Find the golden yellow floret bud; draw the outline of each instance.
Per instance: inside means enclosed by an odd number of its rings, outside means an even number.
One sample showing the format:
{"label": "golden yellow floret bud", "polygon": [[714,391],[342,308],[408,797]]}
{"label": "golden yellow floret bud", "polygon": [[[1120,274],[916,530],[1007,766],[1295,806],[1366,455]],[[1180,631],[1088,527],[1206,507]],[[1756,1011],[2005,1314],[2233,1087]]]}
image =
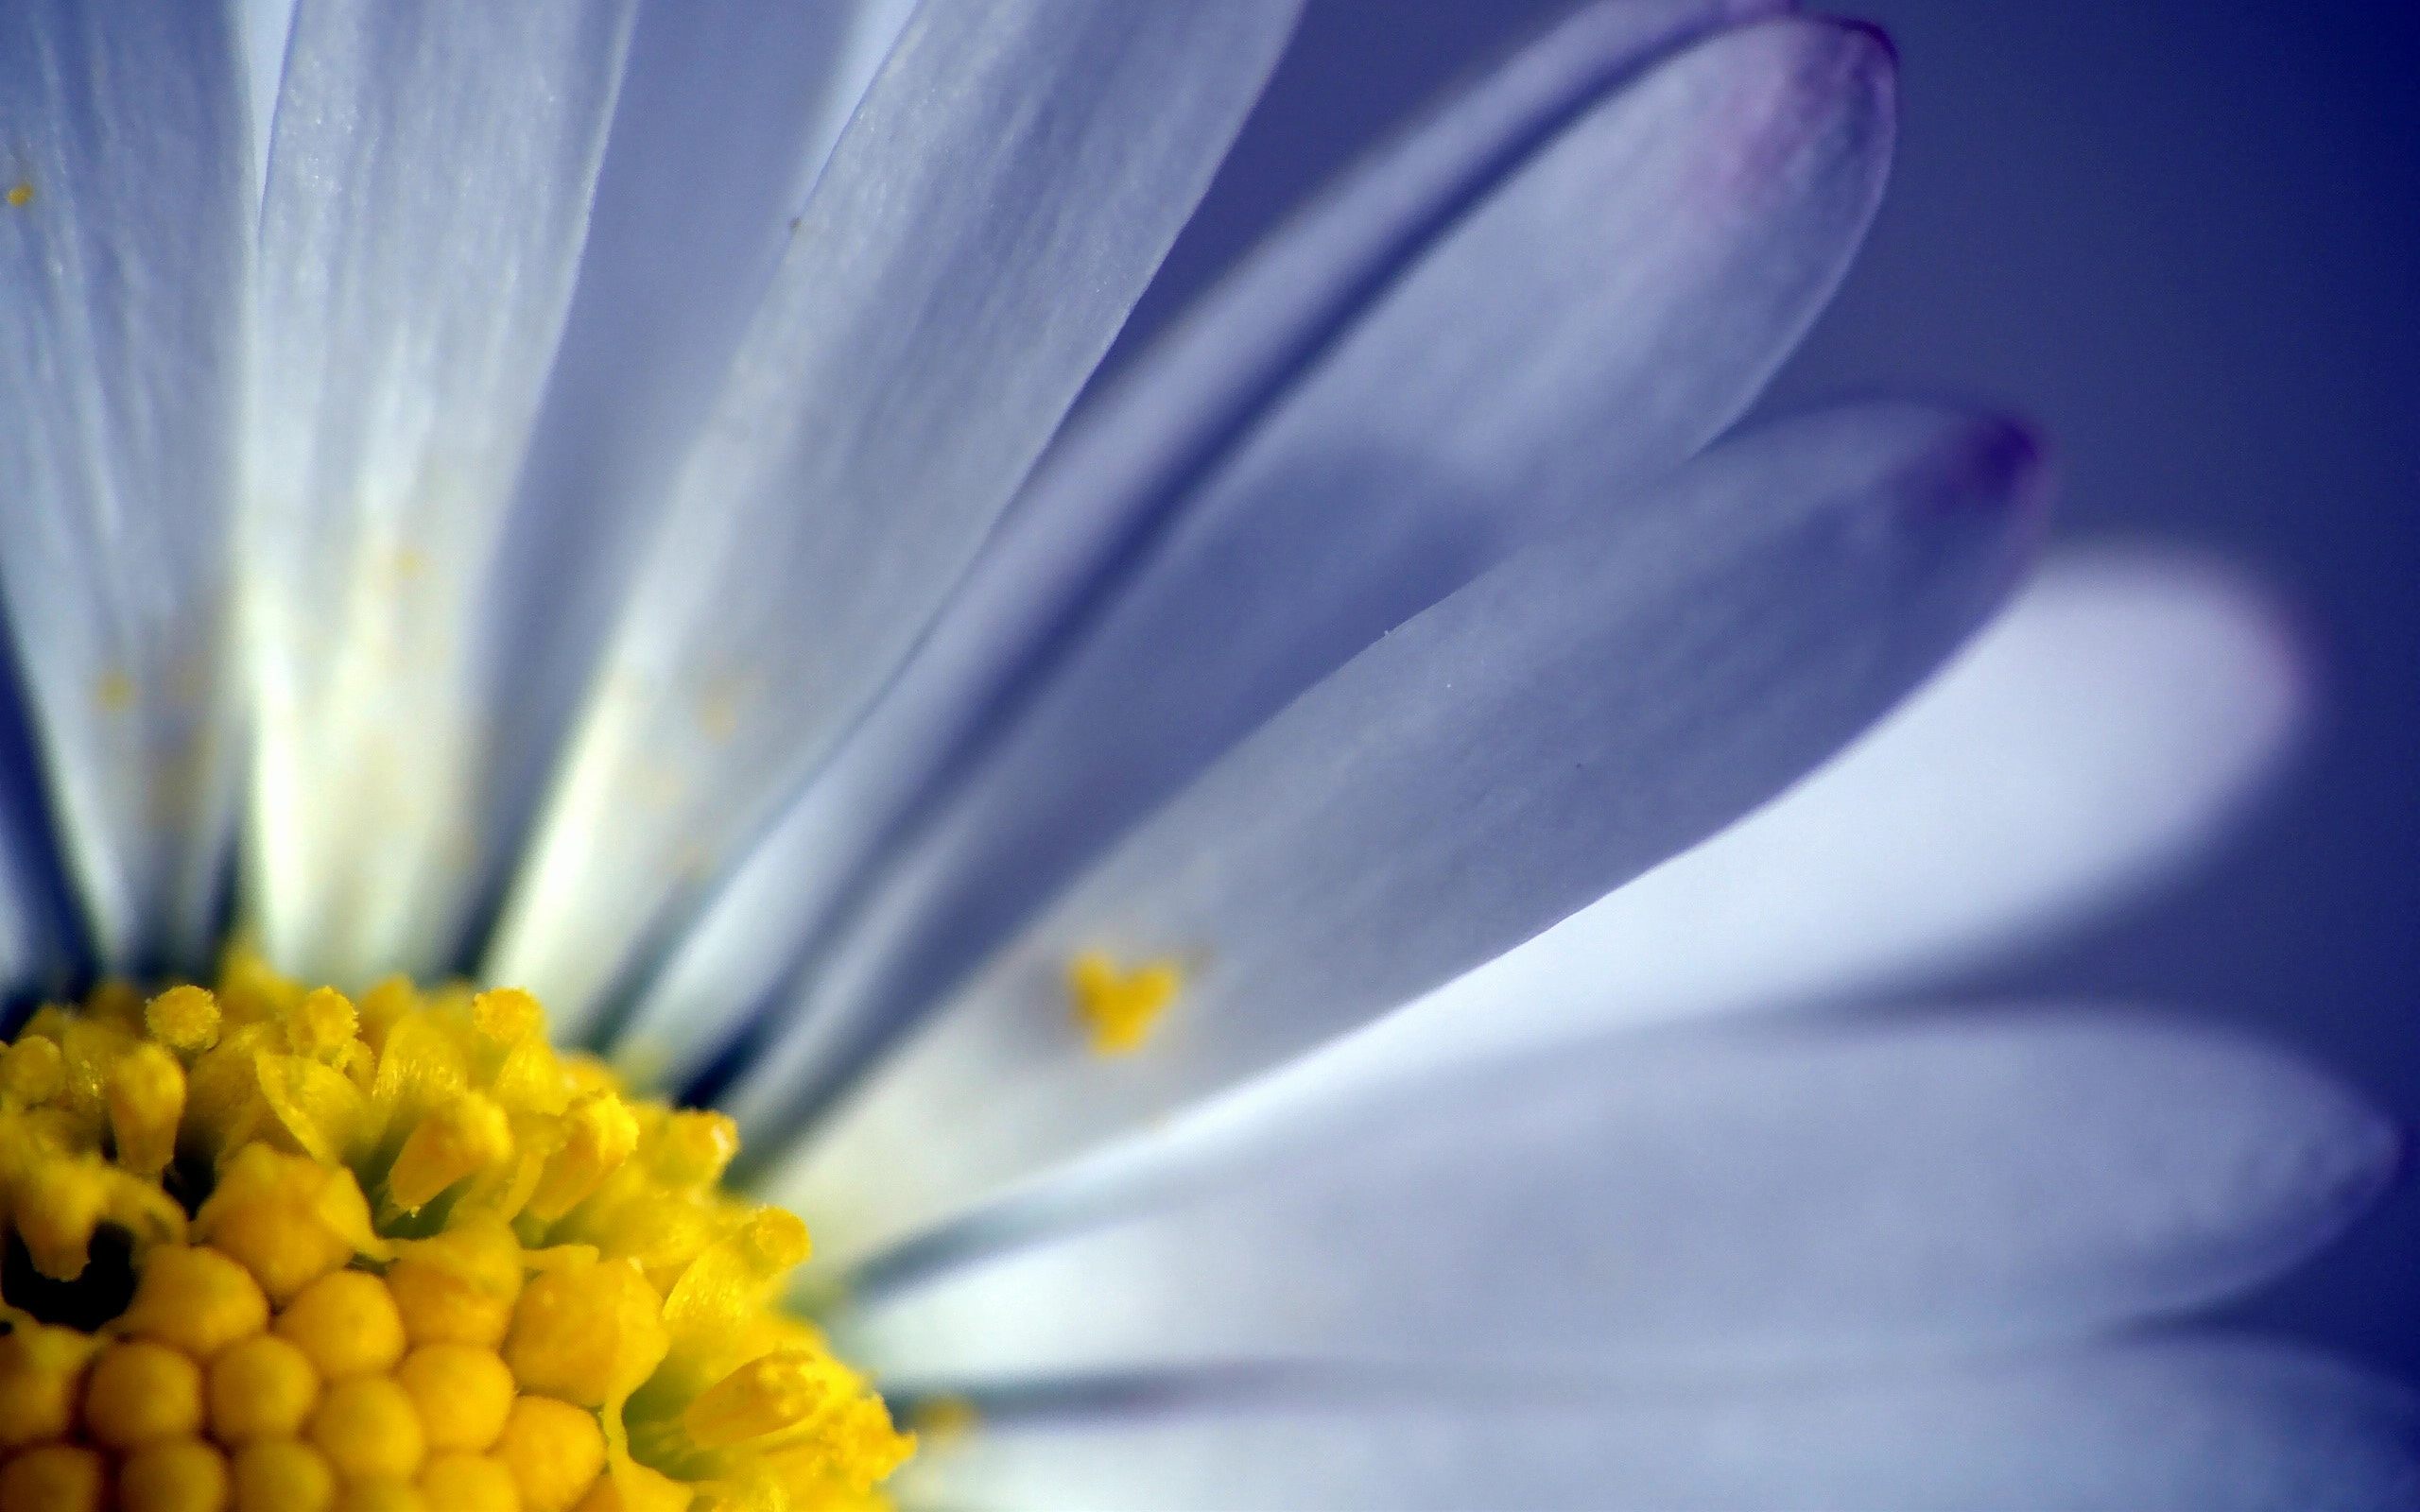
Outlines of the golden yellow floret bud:
{"label": "golden yellow floret bud", "polygon": [[158,1439],[199,1435],[204,1423],[202,1369],[189,1355],[148,1340],[130,1340],[103,1349],[90,1369],[84,1405],[84,1425],[92,1439],[110,1448],[128,1449]]}
{"label": "golden yellow floret bud", "polygon": [[20,1325],[0,1340],[0,1450],[65,1436],[74,1425],[83,1393],[85,1369],[95,1349],[95,1340],[68,1330],[36,1325]]}
{"label": "golden yellow floret bud", "polygon": [[406,1346],[402,1318],[385,1280],[365,1271],[340,1270],[323,1276],[300,1291],[276,1319],[275,1332],[300,1349],[323,1380],[336,1381],[357,1375],[388,1372],[403,1358]]}
{"label": "golden yellow floret bud", "polygon": [[408,1394],[389,1377],[363,1376],[328,1383],[305,1431],[308,1440],[324,1454],[341,1479],[410,1478],[419,1469],[424,1454],[424,1439]]}
{"label": "golden yellow floret bud", "polygon": [[596,1418],[587,1411],[546,1397],[526,1395],[517,1400],[492,1454],[509,1469],[527,1512],[565,1512],[576,1504],[605,1467],[605,1444]]}
{"label": "golden yellow floret bud", "polygon": [[395,1378],[412,1400],[431,1451],[485,1451],[500,1434],[517,1390],[513,1375],[494,1350],[462,1344],[434,1344],[416,1349],[396,1367]]}
{"label": "golden yellow floret bud", "polygon": [[455,1452],[433,1454],[424,1466],[417,1484],[429,1505],[451,1512],[520,1512],[520,1495],[510,1469],[504,1464],[485,1454]]}
{"label": "golden yellow floret bud", "polygon": [[132,1300],[120,1324],[130,1334],[168,1345],[199,1360],[208,1360],[226,1347],[261,1332],[268,1323],[268,1301],[251,1273],[225,1253],[211,1246],[160,1246],[147,1255]]}
{"label": "golden yellow floret bud", "polygon": [[425,1240],[404,1243],[386,1276],[411,1344],[458,1343],[494,1347],[502,1343],[511,1323],[523,1281],[524,1269],[521,1246],[508,1226],[494,1219],[475,1219]]}
{"label": "golden yellow floret bud", "polygon": [[230,1499],[232,1473],[225,1454],[216,1447],[194,1437],[156,1441],[132,1452],[118,1473],[118,1504],[122,1512],[221,1512]]}
{"label": "golden yellow floret bud", "polygon": [[91,1449],[62,1444],[47,1444],[16,1455],[0,1468],[0,1512],[101,1512],[106,1491],[105,1467],[100,1454]]}
{"label": "golden yellow floret bud", "polygon": [[662,1317],[662,1300],[636,1266],[626,1260],[578,1263],[537,1276],[524,1288],[502,1355],[522,1387],[593,1408],[622,1398],[641,1384],[663,1360],[669,1343]]}
{"label": "golden yellow floret bud", "polygon": [[320,1378],[304,1353],[289,1341],[271,1334],[258,1334],[228,1347],[210,1363],[207,1384],[207,1401],[212,1436],[231,1446],[259,1439],[298,1437],[319,1398]]}
{"label": "golden yellow floret bud", "polygon": [[368,1205],[352,1172],[255,1143],[243,1146],[220,1172],[217,1186],[195,1216],[196,1237],[232,1256],[251,1271],[273,1302],[281,1305],[312,1281],[345,1265],[354,1256],[384,1250],[372,1227]]}
{"label": "golden yellow floret bud", "polygon": [[[389,1479],[348,1482],[339,1492],[336,1512],[430,1512],[428,1504],[416,1484]],[[436,1512],[455,1512],[451,1507],[440,1507]]]}
{"label": "golden yellow floret bud", "polygon": [[232,1462],[233,1512],[327,1512],[335,1503],[338,1484],[335,1469],[316,1447],[291,1439],[259,1439],[236,1451]]}

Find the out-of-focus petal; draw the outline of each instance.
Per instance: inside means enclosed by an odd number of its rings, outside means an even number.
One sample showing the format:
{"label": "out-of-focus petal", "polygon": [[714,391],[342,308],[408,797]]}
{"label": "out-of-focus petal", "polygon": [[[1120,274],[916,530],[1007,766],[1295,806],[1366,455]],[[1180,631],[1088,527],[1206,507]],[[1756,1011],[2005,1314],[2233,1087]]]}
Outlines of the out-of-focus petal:
{"label": "out-of-focus petal", "polygon": [[2389,1512],[2420,1504],[2420,1406],[2405,1389],[2329,1358],[2278,1345],[2192,1339],[2107,1349],[2039,1361],[1922,1373],[1741,1385],[1666,1383],[1627,1391],[1580,1388],[1441,1400],[1305,1401],[1283,1394],[1112,1392],[1074,1398],[1060,1411],[1001,1418],[959,1444],[931,1449],[908,1476],[902,1505],[981,1512],[1115,1508],[1126,1512],[1488,1512],[1512,1506],[1542,1512],[1996,1512],[2050,1506],[2073,1512]]}
{"label": "out-of-focus petal", "polygon": [[1116,1175],[1084,1174],[858,1279],[850,1295],[872,1297],[846,1337],[852,1353],[909,1376],[1002,1377],[1217,1361],[1508,1362],[1631,1373],[1660,1366],[1796,1368],[2081,1335],[2238,1292],[2304,1258],[2369,1203],[2392,1171],[2399,1144],[2388,1121],[2310,1070],[2238,1039],[2175,1022],[2040,1008],[2013,1014],[1715,1037],[1609,1036],[1532,1055],[1374,1081],[1296,1085],[1275,1099],[1242,1093],[1210,1124],[1143,1145]]}
{"label": "out-of-focus petal", "polygon": [[67,859],[101,953],[114,965],[156,968],[196,953],[210,923],[229,833],[228,708],[219,670],[229,604],[225,537],[235,478],[233,447],[252,248],[251,147],[241,39],[233,7],[212,3],[119,8],[29,0],[0,19],[0,399],[1,582]]}
{"label": "out-of-focus petal", "polygon": [[2308,713],[2308,676],[2279,608],[2243,581],[2197,559],[2100,550],[2054,558],[2016,603],[1930,686],[1805,783],[1727,830],[1374,1029],[1368,1053],[1461,1054],[1476,1048],[1728,1011],[1789,1007],[1898,985],[2051,929],[2155,878],[2215,834],[2277,765]]}
{"label": "out-of-focus petal", "polygon": [[[2039,521],[2041,470],[2028,438],[1999,421],[1908,407],[1852,410],[1779,426],[1709,455],[1673,485],[1685,497],[1643,510],[1616,510],[1509,561],[1396,630],[1298,700],[1129,837],[1043,918],[985,965],[940,952],[833,982],[903,1017],[945,992],[948,1003],[850,1092],[779,1186],[820,1213],[848,1201],[847,1172],[885,1171],[879,1240],[910,1232],[988,1188],[1311,1049],[1520,941],[1765,799],[1865,728],[1985,619],[2022,571]],[[1068,1011],[1063,972],[1076,954],[1098,949],[1125,961],[1175,956],[1189,973],[1183,996],[1147,1051],[1112,1061],[1095,1056]],[[743,1087],[733,1108],[776,1162],[787,1129],[818,1092],[774,1056]],[[935,1108],[950,1109],[950,1139],[932,1138]]]}
{"label": "out-of-focus petal", "polygon": [[1124,0],[1042,0],[1000,7],[928,6],[918,11],[835,149],[651,542],[503,922],[490,970],[543,991],[575,1034],[616,972],[819,762],[892,672],[1030,467],[1201,195],[1290,30],[1293,0],[1140,7]]}
{"label": "out-of-focus petal", "polygon": [[288,971],[347,983],[395,970],[426,972],[446,963],[478,844],[468,807],[484,739],[485,621],[503,593],[543,591],[543,584],[492,582],[495,547],[574,284],[635,0],[472,0],[395,7],[378,0],[302,0],[283,72],[260,236],[259,343],[248,404],[249,469],[238,544],[245,574],[244,634],[257,709],[252,855],[263,943]]}

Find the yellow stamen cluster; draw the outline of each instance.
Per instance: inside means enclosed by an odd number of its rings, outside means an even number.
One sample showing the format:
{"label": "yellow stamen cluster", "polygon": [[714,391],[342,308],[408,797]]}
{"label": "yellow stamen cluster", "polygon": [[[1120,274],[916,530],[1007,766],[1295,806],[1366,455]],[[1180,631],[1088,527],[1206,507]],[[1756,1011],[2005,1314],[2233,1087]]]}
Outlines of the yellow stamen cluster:
{"label": "yellow stamen cluster", "polygon": [[78,1007],[44,1006],[0,1054],[0,1209],[7,1246],[0,1298],[0,1512],[196,1512],[387,1507],[535,1512],[856,1512],[883,1505],[875,1488],[914,1449],[865,1380],[773,1303],[809,1242],[794,1215],[736,1201],[717,1185],[738,1144],[729,1119],[633,1098],[600,1063],[549,1048],[539,1005],[526,992],[382,984],[355,1002],[329,988],[304,990],[239,951],[214,989],[181,985],[152,997],[112,984]]}

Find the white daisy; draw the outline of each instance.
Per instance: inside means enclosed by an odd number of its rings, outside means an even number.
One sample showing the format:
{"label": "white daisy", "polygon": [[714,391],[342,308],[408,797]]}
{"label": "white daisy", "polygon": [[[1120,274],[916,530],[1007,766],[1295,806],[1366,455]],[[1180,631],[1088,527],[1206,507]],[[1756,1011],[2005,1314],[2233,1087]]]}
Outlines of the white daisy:
{"label": "white daisy", "polygon": [[[1892,144],[1893,60],[1876,34],[1754,0],[1619,0],[1580,12],[1382,154],[1235,273],[1169,340],[1061,427],[1283,52],[1292,0],[832,0],[113,6],[24,0],[0,20],[0,574],[18,674],[0,944],[28,993],[101,967],[80,1007],[43,1007],[1,1056],[0,1504],[843,1507],[2357,1506],[2420,1503],[2411,1397],[2290,1347],[2129,1332],[2252,1287],[2330,1238],[2385,1180],[2396,1141],[2357,1099],[2285,1057],[2180,1019],[2048,1005],[1788,1024],[1714,1019],[1862,1000],[2055,923],[2185,854],[2274,766],[2301,714],[2300,676],[2273,608],[2214,568],[2143,550],[2055,560],[1968,649],[2029,571],[2045,469],[2021,426],[1943,404],[1855,404],[1725,436],[1831,294],[1877,201]],[[538,1035],[537,995],[559,1039],[731,1114],[676,1113]]]}

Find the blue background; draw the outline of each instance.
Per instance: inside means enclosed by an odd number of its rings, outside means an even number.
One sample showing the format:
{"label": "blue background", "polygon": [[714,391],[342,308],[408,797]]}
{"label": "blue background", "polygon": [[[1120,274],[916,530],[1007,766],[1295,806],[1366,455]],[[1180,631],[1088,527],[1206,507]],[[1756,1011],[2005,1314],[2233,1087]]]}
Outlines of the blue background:
{"label": "blue background", "polygon": [[[2078,937],[1964,985],[1979,995],[2020,989],[2181,1003],[2287,1038],[2420,1125],[2420,4],[2390,0],[1878,0],[1857,14],[1883,25],[1902,51],[1903,134],[1891,194],[1858,269],[1773,396],[1781,403],[1886,388],[1995,396],[2046,426],[2061,456],[2067,537],[2165,536],[2214,546],[2260,570],[2303,610],[2325,680],[2325,723],[2276,800],[2193,876]],[[1303,197],[1426,102],[1568,8],[1547,0],[1312,0],[1295,49],[1120,351],[1130,351]],[[2331,1340],[2420,1379],[2420,1202],[2407,1178],[2378,1215],[2317,1263],[2242,1309],[2244,1316]]]}

